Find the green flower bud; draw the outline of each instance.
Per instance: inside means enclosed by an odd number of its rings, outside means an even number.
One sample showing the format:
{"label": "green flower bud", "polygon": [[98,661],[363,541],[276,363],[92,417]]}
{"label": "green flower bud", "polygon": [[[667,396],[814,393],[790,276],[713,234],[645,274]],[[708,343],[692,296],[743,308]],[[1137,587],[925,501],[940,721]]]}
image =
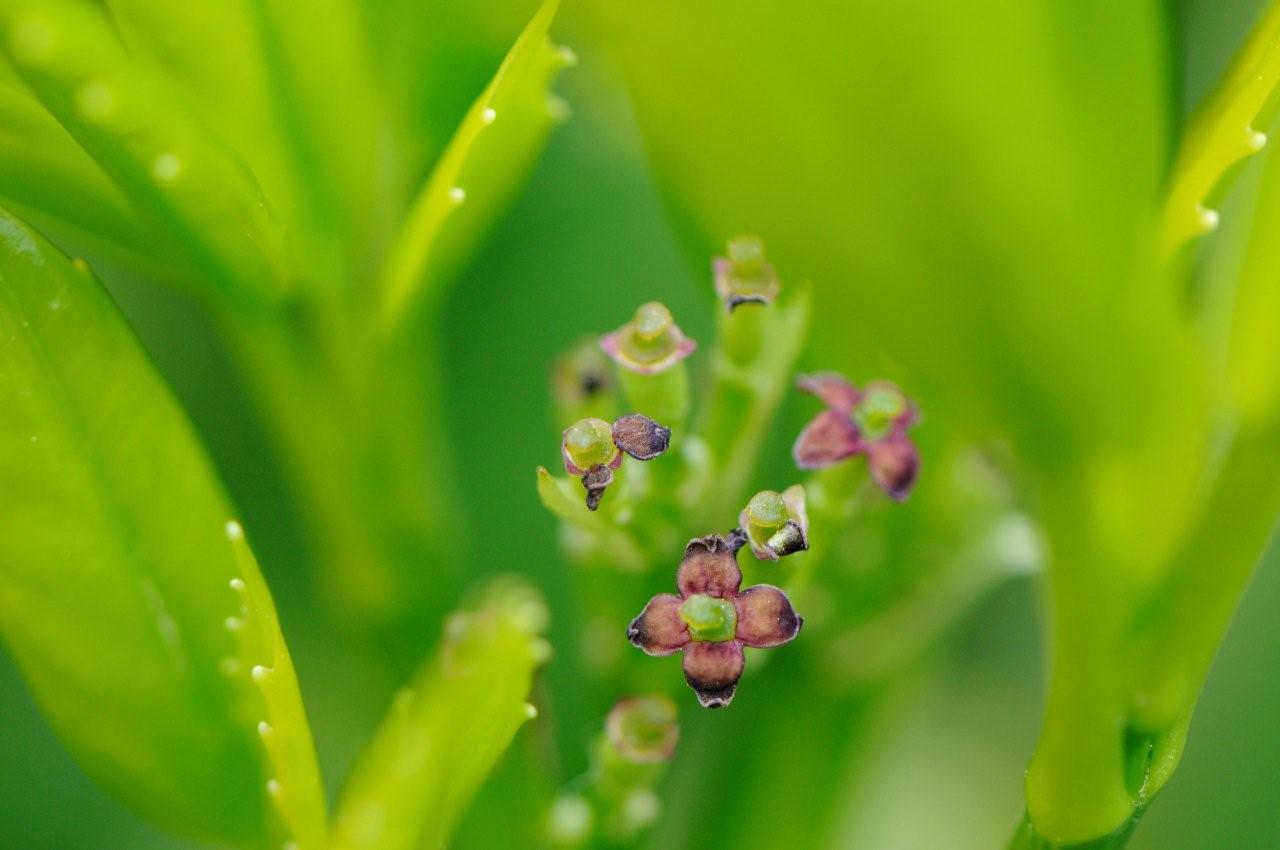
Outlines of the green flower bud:
{"label": "green flower bud", "polygon": [[649,695],[621,700],[611,710],[606,720],[606,736],[612,750],[626,761],[642,764],[668,761],[674,753],[679,737],[678,711],[674,702],[666,695]]}
{"label": "green flower bud", "polygon": [[575,423],[564,431],[562,442],[562,452],[567,470],[572,474],[581,475],[600,465],[615,465],[621,454],[613,439],[613,425],[601,419],[584,419]]}
{"label": "green flower bud", "polygon": [[803,486],[794,485],[782,494],[772,491],[762,491],[754,495],[740,515],[740,523],[743,535],[758,559],[773,560],[808,548],[808,521]]}
{"label": "green flower bud", "polygon": [[727,256],[713,260],[713,271],[717,293],[730,311],[745,303],[769,304],[776,300],[780,291],[780,285],[774,268],[766,259],[762,240],[754,236],[739,236],[729,241],[726,252]]}
{"label": "green flower bud", "polygon": [[722,642],[731,640],[735,637],[737,625],[737,614],[733,601],[704,594],[694,594],[685,599],[679,609],[679,615],[686,625],[691,639],[695,641],[708,642]]}
{"label": "green flower bud", "polygon": [[595,816],[590,804],[585,798],[577,794],[565,794],[554,802],[548,815],[548,837],[552,844],[559,846],[576,846],[585,842],[593,832]]}
{"label": "green flower bud", "polygon": [[585,417],[612,418],[616,402],[613,372],[610,362],[599,349],[593,336],[583,340],[557,360],[552,369],[551,378],[552,395],[561,421],[569,421]]}

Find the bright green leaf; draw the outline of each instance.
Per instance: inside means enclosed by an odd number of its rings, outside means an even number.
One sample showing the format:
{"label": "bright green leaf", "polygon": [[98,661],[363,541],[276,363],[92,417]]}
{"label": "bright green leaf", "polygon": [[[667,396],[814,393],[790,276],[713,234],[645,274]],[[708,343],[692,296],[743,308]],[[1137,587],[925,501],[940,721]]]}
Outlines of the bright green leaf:
{"label": "bright green leaf", "polygon": [[285,285],[280,230],[254,178],[241,160],[188,112],[166,83],[130,59],[99,7],[70,0],[3,0],[0,4],[0,47],[29,87],[51,113],[114,180],[143,216],[174,238],[210,285],[242,302],[261,303],[277,297]]}
{"label": "bright green leaf", "polygon": [[104,290],[83,266],[75,265],[18,220],[0,212],[0,509],[8,528],[0,541],[0,632],[55,730],[89,773],[125,803],[174,830],[252,847],[278,847],[291,840],[302,850],[324,845],[324,806],[308,727],[268,590],[192,429]]}
{"label": "bright green leaf", "polygon": [[480,606],[451,616],[440,652],[398,697],[369,748],[357,764],[335,816],[333,850],[431,850],[445,846],[455,821],[521,725],[536,714],[526,701],[535,669],[549,657],[550,646],[539,636],[546,626],[547,610],[537,595],[524,585],[502,582],[491,588]]}
{"label": "bright green leaf", "polygon": [[553,45],[547,33],[560,0],[546,0],[510,51],[489,86],[474,103],[413,204],[389,252],[383,277],[379,320],[392,326],[408,311],[435,303],[446,283],[455,276],[489,226],[506,207],[535,160],[552,126],[567,114],[567,105],[547,93],[554,74],[575,60],[571,51]]}

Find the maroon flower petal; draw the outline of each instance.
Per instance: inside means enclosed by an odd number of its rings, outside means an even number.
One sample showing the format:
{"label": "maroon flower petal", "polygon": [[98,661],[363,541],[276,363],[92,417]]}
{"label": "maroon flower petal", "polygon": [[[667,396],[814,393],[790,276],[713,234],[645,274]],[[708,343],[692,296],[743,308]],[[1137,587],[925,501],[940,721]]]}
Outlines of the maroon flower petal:
{"label": "maroon flower petal", "polygon": [[772,647],[788,642],[798,634],[803,621],[796,613],[789,599],[783,591],[771,585],[761,584],[747,589],[734,600],[738,614],[736,638],[749,647]]}
{"label": "maroon flower petal", "polygon": [[815,469],[827,467],[864,450],[866,446],[857,427],[846,414],[832,410],[826,410],[816,416],[802,431],[793,447],[793,458],[800,469]]}
{"label": "maroon flower petal", "polygon": [[707,708],[719,708],[727,706],[732,700],[745,665],[745,661],[741,643],[735,640],[717,643],[709,642],[693,642],[685,649],[683,665],[686,680],[696,693],[700,704]]}
{"label": "maroon flower petal", "polygon": [[919,468],[919,457],[915,444],[900,430],[869,445],[868,452],[871,474],[875,481],[889,497],[897,501],[902,501],[906,499],[916,479]]}
{"label": "maroon flower petal", "polygon": [[674,594],[660,594],[653,597],[642,612],[628,627],[627,636],[630,642],[648,654],[657,656],[674,654],[690,642],[687,626],[678,613],[683,600]]}
{"label": "maroon flower petal", "polygon": [[646,461],[664,453],[670,445],[671,431],[643,414],[635,413],[620,418],[612,425],[612,436],[616,446],[637,460]]}
{"label": "maroon flower petal", "polygon": [[677,584],[682,596],[686,597],[697,594],[731,598],[736,595],[741,584],[742,575],[733,550],[727,541],[718,535],[709,535],[702,538],[695,538],[689,542],[677,574]]}
{"label": "maroon flower petal", "polygon": [[580,478],[586,493],[586,505],[589,510],[596,511],[607,488],[613,481],[613,472],[610,466],[600,464],[593,467]]}
{"label": "maroon flower petal", "polygon": [[839,374],[834,372],[822,372],[796,376],[797,388],[819,397],[830,409],[846,413],[850,413],[862,398],[863,393],[856,387]]}

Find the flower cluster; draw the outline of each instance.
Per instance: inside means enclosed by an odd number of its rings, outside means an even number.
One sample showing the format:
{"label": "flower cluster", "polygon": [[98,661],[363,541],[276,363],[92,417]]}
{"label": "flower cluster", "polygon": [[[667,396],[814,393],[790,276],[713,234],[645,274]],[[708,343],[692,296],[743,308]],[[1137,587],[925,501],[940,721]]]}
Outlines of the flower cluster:
{"label": "flower cluster", "polygon": [[[647,461],[669,450],[673,429],[680,432],[681,450],[615,496],[617,509],[593,518],[564,497],[570,482],[554,485],[544,471],[540,492],[550,508],[572,525],[564,541],[581,558],[632,570],[650,569],[688,536],[689,517],[714,523],[747,481],[762,422],[768,422],[791,377],[807,321],[807,293],[782,301],[779,278],[758,237],[744,236],[729,240],[725,255],[712,261],[713,287],[725,309],[719,313],[707,404],[689,434],[684,433],[692,404],[686,360],[697,348],[662,303],[641,304],[630,321],[562,359],[556,370],[556,402],[561,411],[605,410],[621,398],[636,412],[611,423],[601,418],[582,418],[563,432],[562,454],[566,471],[581,480],[589,510],[596,511],[625,454]],[[809,550],[811,531],[804,486],[796,484],[781,491],[761,490],[747,500],[732,531],[693,538],[687,545],[675,579],[679,593],[655,595],[626,630],[630,642],[651,656],[683,653],[684,676],[704,707],[724,707],[732,701],[745,666],[744,647],[768,648],[792,641],[803,622],[785,591],[768,583],[741,590],[743,576],[736,557],[744,547],[766,565]],[[860,454],[867,456],[873,480],[892,500],[904,501],[918,476],[919,454],[908,434],[919,418],[914,404],[893,384],[874,381],[862,389],[832,371],[798,376],[797,387],[820,398],[826,406],[800,433],[792,454],[799,469],[819,470]],[[783,576],[800,593],[811,566],[806,562]],[[833,498],[829,483],[821,485],[824,505]],[[837,491],[837,501],[853,494]]]}

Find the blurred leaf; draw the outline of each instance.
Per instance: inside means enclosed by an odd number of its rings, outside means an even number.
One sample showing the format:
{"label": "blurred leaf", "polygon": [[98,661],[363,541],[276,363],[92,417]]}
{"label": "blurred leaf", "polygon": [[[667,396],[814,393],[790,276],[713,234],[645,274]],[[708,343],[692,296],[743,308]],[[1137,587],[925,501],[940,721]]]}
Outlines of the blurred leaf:
{"label": "blurred leaf", "polygon": [[537,467],[537,490],[540,501],[546,509],[559,518],[587,533],[590,540],[600,549],[606,551],[613,566],[624,570],[641,568],[646,564],[646,558],[638,543],[624,530],[600,512],[592,512],[585,505],[583,488],[580,482],[554,476],[544,467]]}
{"label": "blurred leaf", "polygon": [[394,325],[408,309],[429,309],[437,303],[445,284],[452,280],[493,221],[504,211],[540,152],[552,126],[567,115],[567,105],[547,93],[554,74],[575,60],[571,51],[553,45],[547,34],[560,0],[546,0],[509,52],[491,83],[472,106],[412,206],[390,250],[383,273],[379,319]]}
{"label": "blurred leaf", "polygon": [[43,217],[80,240],[115,253],[134,255],[144,249],[143,228],[127,199],[86,153],[25,89],[16,81],[0,81],[0,199],[11,207],[37,211]]}
{"label": "blurred leaf", "polygon": [[261,303],[279,295],[284,283],[279,229],[256,182],[241,160],[193,117],[163,81],[135,63],[126,53],[100,7],[72,0],[3,0],[0,4],[0,25],[4,30],[3,49],[18,73],[50,112],[114,180],[141,213],[171,236],[213,288],[244,303]]}
{"label": "blurred leaf", "polygon": [[10,526],[0,541],[0,630],[51,724],[90,774],[128,805],[177,831],[254,847],[277,847],[289,839],[305,850],[324,845],[324,806],[306,719],[269,595],[223,493],[189,425],[105,292],[84,268],[75,266],[39,236],[7,214],[0,213],[0,507]]}
{"label": "blurred leaf", "polygon": [[522,724],[535,715],[526,700],[536,668],[549,657],[550,646],[539,636],[546,626],[547,611],[535,592],[524,585],[499,581],[475,609],[453,615],[446,625],[445,639],[437,657],[424,667],[410,687],[400,693],[370,746],[350,777],[334,822],[333,850],[428,850],[444,846],[460,814]]}
{"label": "blurred leaf", "polygon": [[1242,158],[1258,151],[1265,145],[1267,136],[1251,126],[1280,79],[1280,3],[1272,2],[1256,25],[1222,80],[1190,121],[1186,129],[1170,181],[1169,193],[1161,224],[1159,251],[1166,259],[1190,239],[1215,228],[1218,222],[1218,213],[1204,209],[1208,195],[1230,166]]}
{"label": "blurred leaf", "polygon": [[[108,0],[105,5],[130,52],[164,71],[187,96],[185,100],[210,127],[215,127],[246,161],[283,218],[296,225],[291,234],[313,269],[326,267],[318,252],[335,250],[343,244],[336,236],[341,220],[336,210],[342,203],[333,177],[320,170],[346,167],[372,169],[369,156],[359,157],[357,145],[350,145],[341,157],[320,161],[310,128],[303,126],[302,94],[288,55],[269,26],[268,3],[246,0],[174,3],[151,0]],[[330,104],[322,115],[340,112],[350,133],[372,107],[364,101],[358,111]],[[332,60],[334,41],[326,38],[326,59]],[[329,273],[339,273],[343,266],[329,263]],[[308,7],[308,17],[320,17],[313,4]]]}

